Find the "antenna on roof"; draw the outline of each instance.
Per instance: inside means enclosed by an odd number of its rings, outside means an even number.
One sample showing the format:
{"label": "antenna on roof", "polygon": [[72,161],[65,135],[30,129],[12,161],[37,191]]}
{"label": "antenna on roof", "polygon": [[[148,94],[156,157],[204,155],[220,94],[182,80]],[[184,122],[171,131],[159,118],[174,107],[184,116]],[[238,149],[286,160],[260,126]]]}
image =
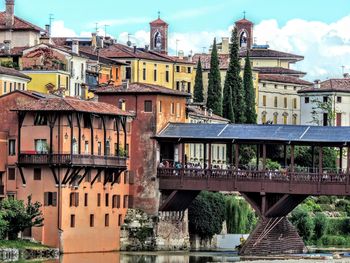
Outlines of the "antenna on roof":
{"label": "antenna on roof", "polygon": [[51,35],[52,22],[54,19],[54,15],[50,13],[49,16],[49,30],[48,34]]}
{"label": "antenna on roof", "polygon": [[160,11],[158,11],[158,19],[160,19]]}
{"label": "antenna on roof", "polygon": [[95,30],[97,36],[98,33],[98,23],[96,21],[95,26]]}
{"label": "antenna on roof", "polygon": [[341,66],[342,70],[342,75],[344,75],[345,70],[345,66],[343,65]]}
{"label": "antenna on roof", "polygon": [[107,24],[104,25],[105,37],[107,36],[107,27],[111,26]]}
{"label": "antenna on roof", "polygon": [[130,40],[131,33],[130,35],[128,32],[128,37],[127,46],[131,47],[132,43]]}
{"label": "antenna on roof", "polygon": [[246,17],[246,11],[243,11],[243,19],[247,18]]}

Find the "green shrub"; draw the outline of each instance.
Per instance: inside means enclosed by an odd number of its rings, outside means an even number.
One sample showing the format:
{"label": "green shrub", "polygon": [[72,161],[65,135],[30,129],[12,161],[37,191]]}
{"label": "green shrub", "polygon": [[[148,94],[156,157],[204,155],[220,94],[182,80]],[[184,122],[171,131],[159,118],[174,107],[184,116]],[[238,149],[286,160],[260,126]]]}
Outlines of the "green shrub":
{"label": "green shrub", "polygon": [[297,229],[299,234],[303,239],[304,241],[308,241],[312,239],[311,238],[313,234],[314,226],[314,222],[309,213],[305,208],[298,206],[291,214],[290,220]]}
{"label": "green shrub", "polygon": [[327,229],[327,225],[328,221],[327,218],[324,213],[318,213],[315,215],[314,222],[314,236],[316,240],[320,239],[322,236],[326,234]]}
{"label": "green shrub", "polygon": [[320,241],[321,245],[328,246],[335,246],[344,247],[348,245],[348,240],[344,237],[342,236],[326,235],[322,237]]}

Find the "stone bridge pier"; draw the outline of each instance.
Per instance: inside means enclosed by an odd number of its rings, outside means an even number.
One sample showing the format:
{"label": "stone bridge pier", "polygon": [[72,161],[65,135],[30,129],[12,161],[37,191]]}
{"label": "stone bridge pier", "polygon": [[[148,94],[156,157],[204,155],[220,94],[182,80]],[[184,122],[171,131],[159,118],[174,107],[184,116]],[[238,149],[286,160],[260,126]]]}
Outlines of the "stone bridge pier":
{"label": "stone bridge pier", "polygon": [[295,227],[288,221],[287,216],[291,211],[307,197],[306,195],[278,194],[259,192],[261,193],[240,193],[246,199],[259,215],[259,221],[247,240],[242,247],[239,252],[240,255],[263,255],[280,254],[303,253],[307,251],[303,241],[299,235]]}

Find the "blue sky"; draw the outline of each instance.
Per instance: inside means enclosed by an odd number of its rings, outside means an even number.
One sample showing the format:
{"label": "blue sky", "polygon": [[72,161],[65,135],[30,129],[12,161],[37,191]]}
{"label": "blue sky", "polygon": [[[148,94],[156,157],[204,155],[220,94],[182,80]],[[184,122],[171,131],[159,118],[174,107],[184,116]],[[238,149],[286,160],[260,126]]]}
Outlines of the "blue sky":
{"label": "blue sky", "polygon": [[214,0],[130,0],[126,1],[114,0],[101,0],[97,1],[85,0],[15,0],[16,4],[15,10],[16,15],[42,27],[49,22],[49,13],[54,14],[53,31],[53,36],[89,36],[95,27],[95,23],[99,22],[100,34],[104,34],[104,25],[108,24],[107,32],[121,43],[125,43],[128,37],[128,33],[132,34],[131,41],[139,47],[149,43],[149,22],[157,17],[158,9],[161,13],[161,18],[170,24],[169,33],[169,45],[170,53],[174,54],[177,46],[178,50],[183,50],[187,53],[191,52],[201,52],[204,46],[207,51],[215,36],[219,39],[224,36],[229,36],[232,25],[235,20],[242,18],[244,9],[247,13],[246,17],[255,23],[254,36],[259,44],[267,43],[274,49],[304,55],[306,59],[293,67],[308,72],[307,78],[311,80],[317,78],[322,79],[341,76],[341,66],[345,66],[345,71],[350,72],[350,0]]}

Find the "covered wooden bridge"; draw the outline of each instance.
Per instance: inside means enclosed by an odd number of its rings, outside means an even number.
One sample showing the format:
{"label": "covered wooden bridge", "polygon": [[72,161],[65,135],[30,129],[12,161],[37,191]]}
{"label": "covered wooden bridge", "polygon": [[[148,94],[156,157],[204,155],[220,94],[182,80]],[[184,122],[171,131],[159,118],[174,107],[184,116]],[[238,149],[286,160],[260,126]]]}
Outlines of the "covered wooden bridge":
{"label": "covered wooden bridge", "polygon": [[[297,126],[291,125],[245,125],[223,124],[180,124],[171,123],[155,137],[160,145],[160,165],[158,169],[159,188],[162,193],[162,201],[160,209],[164,211],[185,210],[201,190],[214,191],[237,191],[247,200],[260,216],[260,221],[241,250],[240,254],[265,254],[298,253],[305,250],[304,244],[294,228],[286,217],[293,209],[310,195],[350,195],[349,187],[350,163],[350,127]],[[284,168],[279,170],[271,170],[267,169],[266,147],[271,144],[283,146],[284,156]],[[203,144],[203,163],[194,167],[187,162],[186,149],[186,144]],[[335,147],[339,149],[339,156],[346,156],[344,164],[343,158],[339,158],[337,169],[329,169],[323,166],[324,147]],[[295,146],[306,146],[311,147],[311,167],[295,167]],[[241,148],[248,145],[256,147],[256,167],[241,166],[239,157]],[[213,166],[212,161],[212,144],[225,144],[227,149],[227,160],[224,164]],[[173,162],[167,161],[173,156]],[[316,167],[316,157],[318,158]]]}

